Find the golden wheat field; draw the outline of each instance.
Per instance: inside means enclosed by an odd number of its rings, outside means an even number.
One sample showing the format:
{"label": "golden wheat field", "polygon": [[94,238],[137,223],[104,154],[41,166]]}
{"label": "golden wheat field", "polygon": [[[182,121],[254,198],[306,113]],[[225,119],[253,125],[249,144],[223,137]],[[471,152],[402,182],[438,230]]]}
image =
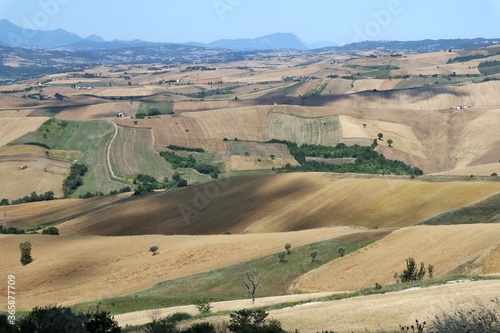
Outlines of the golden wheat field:
{"label": "golden wheat field", "polygon": [[50,118],[44,117],[36,117],[32,118],[22,117],[16,117],[14,118],[0,118],[0,133],[3,133],[0,137],[0,147],[5,145],[29,132],[37,130],[45,121]]}
{"label": "golden wheat field", "polygon": [[[394,274],[402,271],[405,267],[405,259],[412,257],[419,263],[432,264],[436,267],[435,276],[448,274],[461,265],[472,259],[480,258],[490,253],[500,243],[500,226],[496,224],[479,224],[477,225],[428,226],[410,227],[398,230],[381,240],[345,257],[330,263],[310,272],[298,280],[294,288],[296,292],[345,291],[350,290],[357,290],[374,286],[376,282],[383,285],[395,282]],[[500,273],[500,261],[495,266],[487,269],[493,273]],[[330,279],[333,275],[336,279]]]}
{"label": "golden wheat field", "polygon": [[[358,229],[341,227],[285,233],[245,235],[181,236],[165,236],[161,235],[120,237],[24,235],[0,235],[0,250],[5,256],[0,272],[3,276],[10,275],[16,276],[17,301],[21,309],[27,310],[35,306],[42,306],[55,303],[64,305],[122,295],[142,290],[162,281],[208,271],[239,262],[278,252],[287,241],[297,246],[357,232]],[[33,262],[27,266],[22,266],[18,259],[19,242],[31,241]],[[148,250],[153,245],[159,246],[159,253],[153,257]],[[4,298],[6,291],[2,290],[0,294]],[[5,309],[5,305],[1,305],[0,309]]]}

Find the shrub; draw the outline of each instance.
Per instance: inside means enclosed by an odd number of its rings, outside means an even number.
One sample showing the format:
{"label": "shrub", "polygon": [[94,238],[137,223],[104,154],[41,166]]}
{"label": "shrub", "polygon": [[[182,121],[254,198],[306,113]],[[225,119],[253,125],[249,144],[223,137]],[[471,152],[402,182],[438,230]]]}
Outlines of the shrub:
{"label": "shrub", "polygon": [[310,253],[311,259],[312,257],[312,262],[314,262],[318,254],[318,250],[314,250]]}
{"label": "shrub", "polygon": [[85,315],[73,313],[71,309],[67,307],[55,306],[47,306],[43,308],[38,307],[33,308],[27,315],[20,319],[18,327],[19,325],[20,332],[36,332],[43,333],[62,332],[83,333],[87,332],[84,325],[86,319]]}
{"label": "shrub", "polygon": [[151,246],[149,250],[151,253],[152,251],[153,256],[156,255],[159,248],[158,246]]}
{"label": "shrub", "polygon": [[191,327],[183,331],[183,333],[215,333],[217,332],[214,325],[210,323],[204,322],[200,323],[195,323],[191,325]]}
{"label": "shrub", "polygon": [[292,247],[290,243],[287,243],[285,246],[285,248],[287,252],[287,254],[290,254],[291,250],[291,246]]}
{"label": "shrub", "polygon": [[193,317],[189,313],[183,312],[175,312],[167,317],[169,321],[175,322],[175,323],[192,319]]}
{"label": "shrub", "polygon": [[21,260],[22,265],[24,266],[32,262],[33,260],[31,256],[31,244],[29,241],[25,241],[27,242],[20,243],[21,257],[20,262]]}
{"label": "shrub", "polygon": [[117,322],[114,318],[110,313],[105,311],[100,311],[99,309],[94,312],[90,311],[85,314],[86,318],[85,324],[85,328],[88,332],[105,333],[117,333],[121,332],[121,328],[119,327]]}
{"label": "shrub", "polygon": [[178,187],[179,188],[188,186],[188,183],[186,179],[182,178],[177,182],[176,187]]}
{"label": "shrub", "polygon": [[195,306],[201,314],[210,312],[212,307],[209,300],[207,299],[204,300],[197,300],[195,304]]}
{"label": "shrub", "polygon": [[419,323],[419,322],[417,319],[415,322],[415,325],[407,326],[404,325],[400,325],[400,332],[405,333],[423,333],[426,324],[425,320],[423,323]]}
{"label": "shrub", "polygon": [[342,257],[343,257],[345,253],[346,249],[346,248],[341,246],[341,248],[340,246],[337,250],[341,258]]}
{"label": "shrub", "polygon": [[267,320],[268,313],[263,309],[253,310],[244,309],[230,314],[230,322],[228,326],[229,331],[238,333],[241,332],[265,332],[282,333],[286,332],[281,327],[281,323],[276,320]]}
{"label": "shrub", "polygon": [[426,272],[425,265],[422,261],[418,270],[415,260],[412,258],[410,258],[406,259],[406,260],[406,269],[404,269],[401,273],[397,273],[396,272],[395,277],[401,281],[402,283],[407,282],[422,280],[424,277]]}
{"label": "shrub", "polygon": [[450,314],[444,312],[440,315],[436,316],[430,325],[431,331],[435,333],[455,333],[478,332],[500,333],[500,313],[495,310],[486,308],[483,304],[476,302],[476,305],[468,309],[458,309],[454,312]]}
{"label": "shrub", "polygon": [[49,227],[45,229],[42,232],[42,234],[53,235],[59,235],[59,231],[58,228],[54,227]]}
{"label": "shrub", "polygon": [[286,261],[285,258],[287,254],[287,252],[285,251],[283,251],[278,254],[279,260],[279,262],[284,262]]}
{"label": "shrub", "polygon": [[179,329],[177,327],[176,323],[169,320],[169,317],[157,320],[153,320],[153,321],[145,325],[144,330],[145,333],[180,333]]}

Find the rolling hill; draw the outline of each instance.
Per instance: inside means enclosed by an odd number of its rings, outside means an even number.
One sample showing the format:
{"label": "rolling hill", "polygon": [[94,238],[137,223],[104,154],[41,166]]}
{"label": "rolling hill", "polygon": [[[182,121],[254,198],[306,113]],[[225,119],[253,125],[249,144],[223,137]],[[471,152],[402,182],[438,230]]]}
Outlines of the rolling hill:
{"label": "rolling hill", "polygon": [[[0,252],[6,257],[0,268],[0,275],[16,275],[16,298],[19,310],[28,310],[35,306],[43,306],[54,303],[65,305],[114,297],[139,291],[166,280],[207,271],[280,251],[286,242],[291,242],[297,246],[357,232],[355,228],[330,228],[297,232],[253,235],[174,236],[104,237],[27,235],[0,235]],[[19,245],[20,241],[31,241],[33,262],[27,266],[22,266],[18,259]],[[153,245],[159,246],[159,253],[153,257],[148,250]],[[6,297],[6,289],[0,291],[0,297]],[[0,305],[1,310],[6,309],[6,305]]]}
{"label": "rolling hill", "polygon": [[[219,180],[189,188],[161,193],[139,200],[101,210],[64,223],[59,226],[62,233],[71,234],[112,236],[158,234],[202,234],[282,232],[336,226],[352,226],[370,228],[399,228],[411,225],[431,216],[478,201],[500,191],[500,182],[435,182],[377,177],[348,178],[328,174],[314,173],[285,174],[235,177]],[[405,211],[412,214],[400,214]]]}

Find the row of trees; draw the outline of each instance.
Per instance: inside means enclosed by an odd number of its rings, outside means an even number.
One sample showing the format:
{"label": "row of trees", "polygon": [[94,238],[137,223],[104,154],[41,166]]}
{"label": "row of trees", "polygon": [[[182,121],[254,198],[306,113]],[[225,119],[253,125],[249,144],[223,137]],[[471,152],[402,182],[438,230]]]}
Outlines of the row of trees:
{"label": "row of trees", "polygon": [[191,154],[187,157],[183,157],[172,152],[165,151],[160,153],[160,154],[165,160],[171,164],[174,169],[181,168],[190,168],[194,169],[200,173],[210,175],[213,179],[217,179],[220,173],[220,169],[216,166],[202,161],[196,160]]}
{"label": "row of trees", "polygon": [[52,191],[48,191],[42,194],[37,194],[36,191],[32,192],[30,196],[25,196],[21,198],[16,199],[9,203],[9,200],[4,198],[0,201],[0,205],[7,205],[11,204],[13,205],[25,203],[54,200],[55,199],[54,192]]}
{"label": "row of trees", "polygon": [[90,310],[84,313],[73,313],[72,308],[52,305],[50,306],[33,308],[29,313],[22,317],[12,325],[8,321],[7,316],[0,314],[0,332],[11,333],[57,333],[61,332],[82,333],[120,333],[121,329],[110,313],[98,309],[95,311]]}
{"label": "row of trees", "polygon": [[88,167],[85,165],[76,163],[71,166],[69,176],[64,180],[63,185],[63,192],[65,196],[68,196],[76,190],[76,189],[84,184],[83,177],[88,170]]}
{"label": "row of trees", "polygon": [[[339,142],[335,147],[309,144],[304,144],[300,146],[293,142],[272,139],[269,143],[281,143],[287,145],[290,152],[300,164],[299,166],[286,165],[283,170],[289,172],[325,172],[356,173],[379,174],[412,175],[417,176],[423,174],[423,171],[418,168],[410,166],[401,161],[385,159],[385,157],[374,150],[374,145],[370,146],[361,146],[357,145],[349,146]],[[331,164],[320,161],[307,161],[305,157],[340,158],[355,158],[355,163],[337,164]]]}

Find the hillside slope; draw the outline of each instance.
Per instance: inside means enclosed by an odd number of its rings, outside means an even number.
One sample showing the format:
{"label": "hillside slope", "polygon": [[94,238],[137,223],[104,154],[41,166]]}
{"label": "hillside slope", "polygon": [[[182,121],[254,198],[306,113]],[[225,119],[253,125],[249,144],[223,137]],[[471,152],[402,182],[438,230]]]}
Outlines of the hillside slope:
{"label": "hillside slope", "polygon": [[[281,251],[285,243],[289,242],[298,246],[358,232],[355,228],[330,228],[288,233],[249,235],[180,236],[92,237],[70,236],[26,235],[0,235],[0,252],[4,257],[0,270],[2,276],[12,275],[16,277],[16,297],[18,310],[28,310],[35,306],[44,306],[50,304],[72,304],[88,301],[108,298],[139,291],[162,281],[190,275],[219,268],[236,263]],[[23,267],[19,261],[19,242],[31,241],[33,262]],[[159,253],[153,257],[148,250],[153,245],[159,246]],[[0,292],[0,297],[5,299],[7,291],[4,287]],[[0,311],[6,311],[7,303],[0,304]]]}
{"label": "hillside slope", "polygon": [[478,201],[500,191],[500,182],[430,182],[379,177],[367,177],[349,178],[339,175],[316,173],[293,173],[252,176],[244,176],[228,178],[188,188],[166,192],[92,213],[60,225],[61,232],[67,234],[96,235],[187,234],[221,234],[228,231],[234,233],[250,232],[254,233],[291,231],[333,226],[347,226],[391,228],[398,228],[411,225],[425,218]]}
{"label": "hillside slope", "polygon": [[[382,285],[395,282],[394,274],[402,271],[405,267],[405,258],[413,257],[418,262],[435,265],[435,276],[440,276],[448,273],[470,260],[486,255],[488,264],[487,269],[488,273],[500,273],[500,261],[493,265],[490,260],[494,255],[493,249],[497,247],[500,242],[500,224],[480,224],[478,225],[429,226],[421,226],[405,228],[394,232],[380,241],[312,271],[299,279],[294,289],[298,292],[307,293],[311,292],[356,290],[371,287],[378,283]],[[330,278],[335,275],[335,279]]]}

